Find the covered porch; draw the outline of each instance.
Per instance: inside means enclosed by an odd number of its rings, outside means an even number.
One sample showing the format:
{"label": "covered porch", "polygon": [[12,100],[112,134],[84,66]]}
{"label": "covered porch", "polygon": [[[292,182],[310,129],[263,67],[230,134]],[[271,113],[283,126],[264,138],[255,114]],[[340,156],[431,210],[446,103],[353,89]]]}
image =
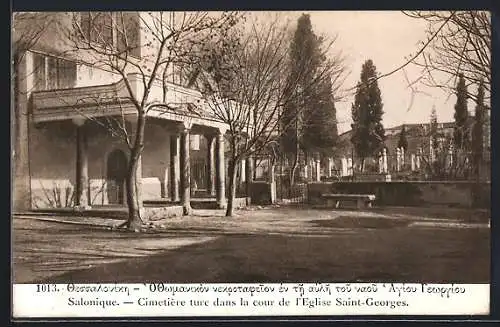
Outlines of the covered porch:
{"label": "covered porch", "polygon": [[[70,193],[62,204],[54,205],[50,209],[71,208],[81,211],[126,207],[125,180],[130,152],[125,141],[116,136],[109,127],[109,122],[123,120],[125,129],[130,133],[135,132],[136,110],[131,104],[121,101],[110,101],[103,105],[93,105],[81,100],[109,90],[101,86],[67,90],[35,92],[32,96],[32,118],[36,126],[31,137],[38,149],[33,161],[32,188],[45,182],[64,181],[64,193]],[[227,125],[215,119],[198,106],[191,104],[184,104],[176,107],[150,106],[147,112],[144,145],[137,173],[137,186],[143,208],[177,206],[182,206],[184,212],[189,212],[191,208],[208,207],[224,208],[226,204],[226,161],[224,136],[227,130]],[[250,164],[240,168],[241,182],[251,181]],[[192,160],[202,163],[203,173],[193,173]],[[60,151],[63,162],[51,154]],[[33,209],[49,209],[36,204]],[[108,85],[115,88],[117,84]]]}

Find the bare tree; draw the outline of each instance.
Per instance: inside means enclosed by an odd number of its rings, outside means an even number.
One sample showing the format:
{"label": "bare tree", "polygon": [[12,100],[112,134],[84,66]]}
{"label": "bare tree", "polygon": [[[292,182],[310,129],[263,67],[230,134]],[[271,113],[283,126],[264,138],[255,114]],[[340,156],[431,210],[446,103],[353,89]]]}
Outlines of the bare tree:
{"label": "bare tree", "polygon": [[[485,11],[415,11],[411,12],[404,12],[407,16],[427,21],[428,42],[423,42],[417,54],[411,61],[422,69],[424,76],[421,82],[429,86],[441,88],[448,92],[452,93],[457,82],[459,75],[463,74],[468,85],[479,85],[480,80],[484,80],[484,87],[487,94],[491,93],[491,20],[490,13]],[[469,93],[470,98],[475,99],[476,94]]]}
{"label": "bare tree", "polygon": [[[417,91],[415,87],[418,82],[422,85],[441,89],[450,95],[452,95],[460,73],[464,74],[468,86],[473,85],[477,86],[482,79],[485,85],[485,100],[489,101],[491,90],[491,14],[486,11],[402,11],[409,17],[422,20],[427,22],[427,38],[421,41],[415,50],[404,58],[403,62],[390,71],[378,75],[374,81],[390,76],[400,71],[404,73],[409,88],[412,92],[409,111],[413,102],[413,98],[416,93],[426,93],[421,91]],[[411,64],[421,68],[421,75],[414,80],[409,80],[405,68]],[[472,99],[476,100],[476,94],[469,92],[468,96]],[[345,91],[354,93],[356,85]]]}
{"label": "bare tree", "polygon": [[[236,189],[236,178],[237,168],[241,161],[257,153],[270,155],[272,161],[278,143],[281,129],[279,115],[284,106],[298,97],[296,90],[305,72],[298,72],[293,78],[287,78],[290,67],[288,59],[288,48],[291,34],[288,24],[281,24],[278,16],[266,22],[250,21],[242,31],[233,40],[235,44],[230,51],[220,54],[217,47],[212,48],[216,55],[210,57],[203,69],[208,73],[203,75],[208,86],[204,93],[213,112],[213,116],[229,125],[228,136],[230,146],[229,171],[229,195],[226,216],[232,216]],[[324,65],[310,82],[303,88],[311,89],[317,86],[324,78],[330,78],[333,64],[329,63]]]}
{"label": "bare tree", "polygon": [[[144,136],[147,115],[151,108],[168,110],[174,108],[175,104],[166,103],[168,87],[166,81],[177,66],[197,60],[192,51],[194,47],[217,30],[229,28],[235,24],[237,17],[232,13],[184,12],[154,12],[148,13],[126,12],[97,12],[93,13],[71,13],[71,25],[64,30],[66,45],[66,53],[82,63],[107,70],[119,76],[125,87],[126,93],[106,95],[107,99],[101,98],[97,101],[104,104],[110,100],[130,105],[135,109],[132,115],[128,111],[122,110],[120,115],[113,117],[107,117],[106,126],[119,136],[128,145],[129,157],[126,179],[126,197],[128,209],[128,219],[125,225],[130,229],[137,230],[142,223],[140,204],[142,200],[138,191],[138,183],[137,172],[139,160],[144,148]],[[162,85],[162,96],[158,97],[155,90],[157,84]],[[190,206],[186,206],[183,214],[189,214],[191,210]],[[103,121],[93,117],[86,117],[100,123]],[[134,85],[139,85],[139,92]]]}

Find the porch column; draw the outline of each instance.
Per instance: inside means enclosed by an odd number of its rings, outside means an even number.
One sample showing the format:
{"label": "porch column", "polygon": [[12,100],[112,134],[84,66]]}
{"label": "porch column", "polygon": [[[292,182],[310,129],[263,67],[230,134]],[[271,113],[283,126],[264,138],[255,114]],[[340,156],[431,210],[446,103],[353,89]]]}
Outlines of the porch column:
{"label": "porch column", "polygon": [[268,176],[268,180],[270,187],[270,198],[271,204],[277,203],[276,202],[276,185],[275,170],[275,166],[273,160],[270,158],[268,158],[268,172],[269,172]]}
{"label": "porch column", "polygon": [[253,182],[254,178],[254,158],[250,156],[246,159],[245,169],[244,176],[245,174],[246,191],[247,205],[251,205],[251,183]]}
{"label": "porch column", "polygon": [[180,180],[181,194],[181,203],[183,207],[183,215],[191,215],[192,209],[190,203],[191,182],[190,177],[190,131],[191,125],[185,123],[181,126],[181,130],[180,165],[180,172],[181,176]]}
{"label": "porch column", "polygon": [[76,126],[76,144],[77,153],[76,160],[76,168],[75,207],[79,209],[89,209],[89,192],[88,161],[87,140],[86,131],[84,127],[85,121],[84,117],[81,119],[74,119],[73,122]]}
{"label": "porch column", "polygon": [[175,202],[179,202],[179,192],[180,172],[179,151],[180,145],[180,141],[179,134],[171,134],[170,137],[170,197],[171,201]]}
{"label": "porch column", "polygon": [[215,148],[216,156],[216,194],[217,204],[218,208],[225,208],[227,203],[226,204],[225,187],[225,166],[224,149],[225,151],[224,142],[224,136],[225,130],[219,130],[216,136]]}
{"label": "porch column", "polygon": [[207,193],[211,196],[216,196],[215,173],[215,135],[206,135],[207,143],[207,175],[206,173],[207,179]]}

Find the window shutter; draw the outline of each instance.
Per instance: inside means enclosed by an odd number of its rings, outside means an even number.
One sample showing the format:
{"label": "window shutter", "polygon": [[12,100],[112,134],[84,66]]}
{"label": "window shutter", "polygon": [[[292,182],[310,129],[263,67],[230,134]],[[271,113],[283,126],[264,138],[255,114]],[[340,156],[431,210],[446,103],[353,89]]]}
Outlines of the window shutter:
{"label": "window shutter", "polygon": [[59,88],[58,87],[58,61],[56,58],[52,57],[47,57],[48,64],[47,67],[48,71],[47,72],[48,77],[47,80],[47,89],[51,89],[50,90]]}
{"label": "window shutter", "polygon": [[139,17],[137,12],[119,12],[116,17],[117,47],[119,51],[128,51],[128,54],[133,56],[139,58],[141,54],[140,43],[140,28]]}
{"label": "window shutter", "polygon": [[45,60],[45,56],[38,54],[34,54],[33,63],[34,86],[33,84],[34,91],[46,90],[46,75]]}
{"label": "window shutter", "polygon": [[81,24],[82,32],[89,41],[99,43],[103,45],[113,45],[113,28],[112,13],[108,12],[86,12],[81,14]]}
{"label": "window shutter", "polygon": [[81,26],[82,32],[86,38],[90,38],[91,20],[91,15],[89,12],[85,12],[81,14]]}
{"label": "window shutter", "polygon": [[75,85],[77,77],[77,70],[76,63],[66,60],[59,59],[58,64],[58,73],[57,73],[59,81],[58,88],[73,88]]}

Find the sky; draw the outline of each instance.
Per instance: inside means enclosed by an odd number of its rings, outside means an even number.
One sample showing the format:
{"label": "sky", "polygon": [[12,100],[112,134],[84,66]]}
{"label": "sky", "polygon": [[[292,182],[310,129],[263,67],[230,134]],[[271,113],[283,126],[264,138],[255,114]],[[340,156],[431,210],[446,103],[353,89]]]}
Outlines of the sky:
{"label": "sky", "polygon": [[[359,79],[362,65],[367,59],[372,59],[377,69],[378,73],[383,74],[393,70],[405,62],[405,57],[415,53],[418,48],[418,43],[426,39],[425,22],[408,17],[398,11],[318,11],[309,13],[315,34],[323,34],[331,38],[338,36],[332,51],[341,51],[346,58],[346,65],[350,73],[345,82],[345,89],[354,87]],[[400,71],[392,75],[382,78],[378,81],[384,107],[383,125],[387,128],[407,123],[425,123],[429,122],[431,110],[435,105],[439,122],[453,121],[453,115],[455,98],[438,89],[426,87],[417,83],[414,87],[418,92],[414,92],[408,88],[404,72]],[[336,104],[339,133],[349,130],[351,121],[351,107],[355,94],[351,94],[342,101]],[[414,81],[421,75],[417,67],[410,65],[406,67],[406,75],[410,81]],[[302,12],[294,12],[287,15],[293,19],[298,18]]]}

